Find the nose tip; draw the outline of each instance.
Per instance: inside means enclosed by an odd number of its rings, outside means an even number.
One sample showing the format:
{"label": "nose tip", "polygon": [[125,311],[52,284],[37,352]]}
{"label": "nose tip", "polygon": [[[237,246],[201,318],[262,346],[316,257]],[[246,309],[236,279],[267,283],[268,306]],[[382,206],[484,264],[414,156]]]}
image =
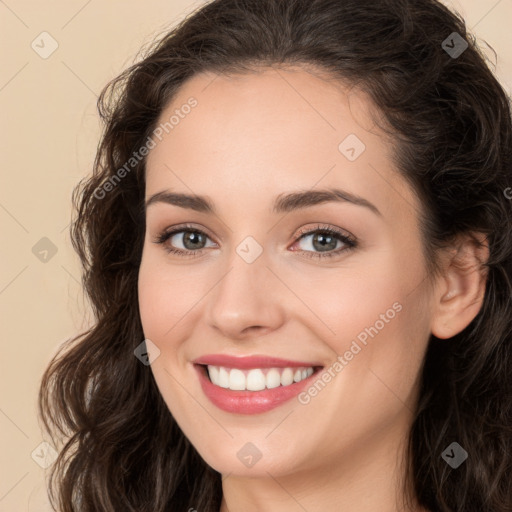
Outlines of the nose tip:
{"label": "nose tip", "polygon": [[223,336],[233,339],[238,339],[264,335],[278,328],[284,320],[283,300],[280,300],[279,292],[276,288],[276,281],[272,274],[261,260],[250,264],[239,258],[219,282],[211,294],[206,313],[207,320],[210,326],[221,332]]}
{"label": "nose tip", "polygon": [[213,308],[210,318],[210,325],[218,331],[225,337],[232,339],[240,339],[266,335],[279,326],[280,318],[279,312],[271,309],[271,304],[258,305],[254,297],[245,301],[239,301],[232,305],[224,300],[216,302]]}

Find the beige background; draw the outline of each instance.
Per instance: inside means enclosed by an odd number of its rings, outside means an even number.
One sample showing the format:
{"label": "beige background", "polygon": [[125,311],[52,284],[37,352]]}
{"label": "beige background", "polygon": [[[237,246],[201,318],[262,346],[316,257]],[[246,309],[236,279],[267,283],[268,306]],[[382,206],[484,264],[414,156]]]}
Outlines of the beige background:
{"label": "beige background", "polygon": [[[44,445],[36,414],[36,398],[41,374],[59,344],[86,326],[90,320],[81,294],[79,265],[70,244],[68,229],[70,218],[70,193],[78,180],[90,172],[100,128],[95,106],[96,98],[103,86],[132,62],[141,46],[201,4],[205,0],[152,0],[145,2],[110,0],[52,0],[46,1],[0,0],[0,32],[3,63],[0,70],[1,150],[0,222],[2,233],[0,276],[1,351],[0,438],[1,469],[0,478],[0,512],[49,511],[45,501],[44,471],[35,461],[51,460],[51,453]],[[512,0],[460,0],[447,3],[459,10],[478,37],[491,45],[499,55],[496,73],[510,95],[512,80],[512,53],[510,31],[512,16]],[[54,255],[34,254],[32,248],[44,237],[48,238],[58,251]],[[45,60],[39,55],[51,49],[50,36],[39,36],[47,31],[59,47]]]}

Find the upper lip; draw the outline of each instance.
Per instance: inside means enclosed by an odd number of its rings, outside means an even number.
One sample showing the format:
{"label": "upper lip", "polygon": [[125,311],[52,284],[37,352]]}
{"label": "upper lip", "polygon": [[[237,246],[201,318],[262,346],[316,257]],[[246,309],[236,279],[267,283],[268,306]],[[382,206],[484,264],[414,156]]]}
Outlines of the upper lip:
{"label": "upper lip", "polygon": [[244,356],[235,356],[220,354],[203,355],[191,362],[201,365],[210,365],[241,369],[262,368],[297,367],[319,367],[323,365],[315,362],[294,361],[262,355]]}

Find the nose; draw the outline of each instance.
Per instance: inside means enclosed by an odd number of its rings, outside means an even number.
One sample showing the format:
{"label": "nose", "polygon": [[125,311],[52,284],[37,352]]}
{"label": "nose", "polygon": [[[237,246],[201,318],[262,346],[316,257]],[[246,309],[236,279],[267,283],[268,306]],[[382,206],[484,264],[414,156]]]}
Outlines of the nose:
{"label": "nose", "polygon": [[208,296],[209,300],[205,311],[206,319],[210,327],[218,330],[223,337],[231,339],[244,339],[264,335],[277,329],[286,321],[286,299],[282,284],[268,267],[268,262],[263,254],[257,259],[251,263],[246,262],[235,252],[230,260],[228,268]]}

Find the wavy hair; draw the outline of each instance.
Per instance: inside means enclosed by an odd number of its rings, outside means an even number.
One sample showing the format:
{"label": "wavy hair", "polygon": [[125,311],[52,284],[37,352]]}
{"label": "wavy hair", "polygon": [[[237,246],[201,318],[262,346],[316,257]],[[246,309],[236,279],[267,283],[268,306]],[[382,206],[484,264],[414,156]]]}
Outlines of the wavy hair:
{"label": "wavy hair", "polygon": [[[103,511],[152,512],[196,510],[218,512],[222,496],[221,475],[206,464],[181,431],[159,393],[150,369],[134,358],[134,350],[144,339],[138,308],[137,281],[144,236],[145,157],[105,194],[106,185],[151,135],[162,112],[186,80],[203,71],[221,74],[252,72],[262,65],[311,65],[367,93],[383,117],[393,141],[395,166],[419,196],[424,212],[421,217],[422,235],[430,271],[436,272],[438,251],[460,235],[479,232],[486,235],[489,247],[486,290],[481,310],[468,327],[451,339],[442,341],[431,336],[421,373],[420,393],[409,440],[410,485],[421,505],[434,512],[510,512],[512,508],[512,266],[512,131],[510,100],[489,68],[489,61],[460,16],[435,0],[215,0],[201,7],[144,50],[138,61],[107,85],[97,101],[104,128],[91,175],[77,184],[72,197],[76,218],[71,227],[72,242],[83,267],[83,285],[94,312],[94,326],[63,344],[43,374],[39,396],[39,414],[54,443],[63,443],[51,473],[49,493],[52,504],[62,511]],[[453,471],[440,454],[454,440],[470,454],[465,463]],[[457,58],[446,51],[445,40],[455,32],[469,45]]]}

